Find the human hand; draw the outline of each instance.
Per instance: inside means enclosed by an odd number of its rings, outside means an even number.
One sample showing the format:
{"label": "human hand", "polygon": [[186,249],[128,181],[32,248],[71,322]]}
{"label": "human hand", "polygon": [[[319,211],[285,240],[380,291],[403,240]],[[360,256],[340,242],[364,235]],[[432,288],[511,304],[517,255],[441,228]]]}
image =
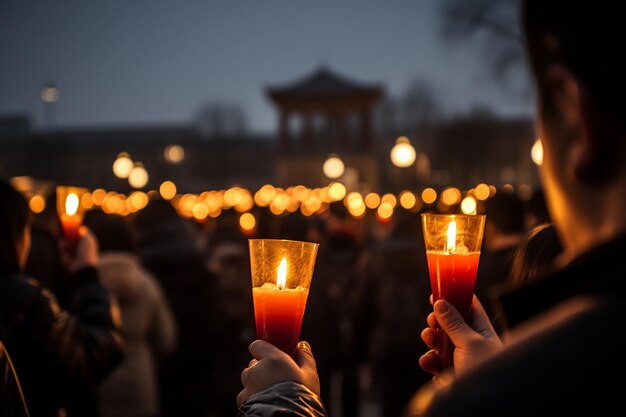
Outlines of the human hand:
{"label": "human hand", "polygon": [[453,364],[456,373],[462,373],[474,366],[492,353],[501,349],[502,343],[491,323],[488,316],[477,297],[473,296],[471,311],[471,323],[466,323],[462,316],[454,306],[445,300],[439,300],[434,303],[434,312],[429,314],[427,321],[429,326],[422,331],[421,336],[426,345],[431,349],[420,358],[419,363],[423,370],[436,375],[442,371],[442,360],[439,356],[438,351],[442,342],[438,336],[438,328],[442,329],[448,336],[454,345]]}
{"label": "human hand", "polygon": [[251,396],[264,390],[279,382],[294,381],[302,384],[319,396],[320,392],[320,385],[315,362],[310,345],[306,342],[299,342],[295,359],[266,341],[256,340],[248,347],[253,358],[248,367],[241,372],[241,381],[244,387],[237,397],[237,406],[239,407],[248,400]]}
{"label": "human hand", "polygon": [[63,263],[71,273],[75,272],[85,267],[97,267],[99,260],[99,252],[98,241],[91,231],[85,226],[81,226],[79,230],[79,237],[75,252],[73,254],[66,246],[62,246],[61,250],[63,258]]}

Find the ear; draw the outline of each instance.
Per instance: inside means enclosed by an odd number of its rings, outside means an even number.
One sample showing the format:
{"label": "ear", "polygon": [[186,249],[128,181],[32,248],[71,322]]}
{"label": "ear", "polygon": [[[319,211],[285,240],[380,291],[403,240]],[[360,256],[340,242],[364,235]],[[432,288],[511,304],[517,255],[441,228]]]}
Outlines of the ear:
{"label": "ear", "polygon": [[576,158],[572,159],[575,178],[584,184],[595,185],[609,182],[616,172],[619,164],[617,139],[620,135],[619,130],[614,120],[610,117],[597,106],[587,88],[582,83],[579,87],[580,110],[584,133],[581,137],[582,141],[580,149],[582,153]]}
{"label": "ear", "polygon": [[615,132],[611,132],[611,124],[605,114],[599,110],[585,84],[568,69],[560,65],[555,65],[548,70],[548,76],[553,87],[555,101],[561,120],[561,134],[566,138],[567,144],[564,150],[567,156],[566,167],[578,183],[588,185],[593,185],[606,181],[613,171],[611,142]]}

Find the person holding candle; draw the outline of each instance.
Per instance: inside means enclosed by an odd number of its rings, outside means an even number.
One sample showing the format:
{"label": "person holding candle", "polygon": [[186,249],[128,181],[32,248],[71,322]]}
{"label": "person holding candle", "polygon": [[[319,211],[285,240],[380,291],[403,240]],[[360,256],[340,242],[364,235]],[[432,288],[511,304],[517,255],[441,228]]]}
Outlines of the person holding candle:
{"label": "person holding candle", "polygon": [[28,206],[23,196],[8,183],[0,180],[0,336],[11,355],[18,377],[22,386],[29,411],[31,416],[56,416],[63,412],[68,416],[97,416],[96,387],[121,361],[125,352],[122,334],[108,293],[100,283],[95,267],[98,263],[97,241],[89,231],[84,229],[79,240],[75,256],[70,259],[70,306],[68,310],[62,310],[53,293],[22,273],[29,252],[30,244],[30,222]]}
{"label": "person holding candle", "polygon": [[[626,340],[626,269],[623,265],[626,241],[626,111],[622,101],[626,95],[625,61],[621,57],[623,22],[620,4],[606,1],[587,2],[523,0],[522,4],[525,40],[538,97],[537,127],[545,151],[540,171],[549,211],[564,249],[556,261],[556,272],[500,294],[499,300],[509,326],[502,340],[498,337],[478,299],[474,297],[468,321],[446,300],[437,301],[422,336],[427,345],[433,349],[420,359],[422,367],[438,377],[418,391],[405,409],[404,416],[564,416],[610,415],[623,408]],[[277,382],[269,373],[251,366],[244,384],[250,402],[263,396],[268,383]],[[442,369],[436,353],[435,327],[438,323],[455,343],[453,368]],[[307,368],[299,367],[280,379],[306,383],[301,375]],[[305,404],[312,409],[318,404],[312,396],[292,398],[301,407]],[[275,354],[269,348],[267,354],[255,356],[259,362]],[[299,415],[285,412],[280,415]]]}

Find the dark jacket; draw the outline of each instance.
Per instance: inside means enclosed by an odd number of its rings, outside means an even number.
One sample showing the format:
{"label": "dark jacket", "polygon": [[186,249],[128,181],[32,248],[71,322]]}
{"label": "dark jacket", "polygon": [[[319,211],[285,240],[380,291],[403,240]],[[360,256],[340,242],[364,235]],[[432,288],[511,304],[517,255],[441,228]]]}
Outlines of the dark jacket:
{"label": "dark jacket", "polygon": [[0,383],[0,415],[4,417],[27,417],[29,416],[20,383],[9,355],[2,342],[0,342],[0,370],[1,374]]}
{"label": "dark jacket", "polygon": [[626,334],[623,330],[626,322],[626,270],[622,261],[626,248],[626,236],[591,250],[577,258],[561,271],[525,286],[502,294],[499,299],[510,329],[506,348],[475,369],[455,379],[443,389],[429,386],[417,395],[408,410],[409,416],[541,416],[564,415],[570,416],[613,415],[615,410],[623,409],[623,394],[626,387]]}
{"label": "dark jacket", "polygon": [[285,416],[308,417],[325,417],[326,413],[321,401],[318,396],[303,385],[295,382],[287,381],[275,385],[251,397],[242,406],[239,410],[237,417],[274,417]]}
{"label": "dark jacket", "polygon": [[96,270],[92,268],[83,268],[70,279],[70,311],[62,310],[51,292],[40,286],[37,282],[15,274],[0,274],[0,324],[1,336],[12,356],[16,371],[20,379],[31,416],[55,416],[61,408],[67,409],[67,415],[97,415],[96,387],[123,358],[123,344],[118,325],[113,318],[109,295],[99,282]]}

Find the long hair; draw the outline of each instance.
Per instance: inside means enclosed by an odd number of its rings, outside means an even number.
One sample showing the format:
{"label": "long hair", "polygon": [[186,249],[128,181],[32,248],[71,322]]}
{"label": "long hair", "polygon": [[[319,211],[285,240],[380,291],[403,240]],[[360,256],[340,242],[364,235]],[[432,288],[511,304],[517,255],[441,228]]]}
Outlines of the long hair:
{"label": "long hair", "polygon": [[26,200],[11,184],[3,180],[0,180],[0,272],[16,273],[20,272],[20,262],[19,258],[18,247],[22,242],[25,233],[30,223],[30,214]]}

